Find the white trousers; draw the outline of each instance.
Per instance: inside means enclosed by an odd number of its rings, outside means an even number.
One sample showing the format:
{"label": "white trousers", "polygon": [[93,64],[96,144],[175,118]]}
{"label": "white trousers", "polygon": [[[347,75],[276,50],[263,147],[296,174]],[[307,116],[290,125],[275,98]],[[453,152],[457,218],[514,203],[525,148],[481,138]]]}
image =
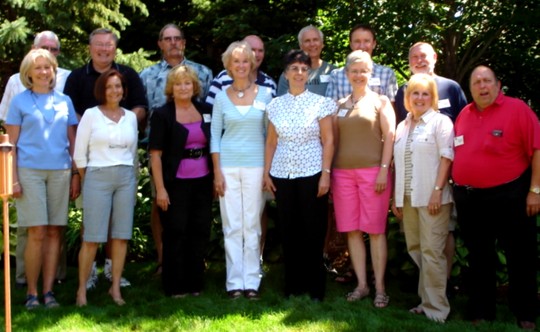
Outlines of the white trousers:
{"label": "white trousers", "polygon": [[231,168],[222,168],[225,184],[225,191],[224,196],[220,198],[220,208],[223,228],[226,258],[226,287],[227,291],[239,289],[244,290],[251,289],[258,290],[260,283],[260,245],[261,227],[260,220],[264,204],[262,187],[263,171],[262,167]]}

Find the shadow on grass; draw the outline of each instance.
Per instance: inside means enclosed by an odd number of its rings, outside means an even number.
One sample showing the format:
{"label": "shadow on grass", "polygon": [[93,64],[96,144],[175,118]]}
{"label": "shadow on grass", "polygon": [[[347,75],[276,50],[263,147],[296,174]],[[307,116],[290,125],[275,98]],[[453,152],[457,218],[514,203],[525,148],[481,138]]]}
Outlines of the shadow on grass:
{"label": "shadow on grass", "polygon": [[211,262],[207,271],[205,292],[199,297],[189,296],[180,300],[163,297],[160,280],[153,275],[154,265],[150,263],[127,263],[125,275],[134,286],[122,290],[127,306],[117,307],[107,293],[110,284],[101,274],[97,288],[88,293],[89,306],[82,308],[75,307],[75,294],[77,286],[77,268],[69,268],[67,282],[55,286],[55,291],[61,307],[53,310],[39,309],[27,311],[22,304],[26,290],[12,290],[12,322],[14,331],[334,331],[503,331],[518,331],[506,304],[499,306],[498,323],[484,323],[474,327],[468,322],[462,320],[464,299],[461,295],[451,301],[453,311],[446,325],[434,323],[421,316],[410,314],[407,309],[419,303],[415,292],[410,286],[405,286],[403,276],[388,276],[387,291],[391,298],[389,307],[384,309],[375,308],[372,303],[374,288],[370,297],[358,302],[350,303],[345,300],[345,294],[354,288],[354,284],[344,285],[333,282],[329,275],[326,299],[321,303],[314,302],[306,296],[284,299],[282,292],[282,281],[283,269],[281,264],[266,264],[261,289],[261,300],[252,302],[243,298],[235,300],[228,299],[225,293],[225,273],[224,264],[220,262]]}

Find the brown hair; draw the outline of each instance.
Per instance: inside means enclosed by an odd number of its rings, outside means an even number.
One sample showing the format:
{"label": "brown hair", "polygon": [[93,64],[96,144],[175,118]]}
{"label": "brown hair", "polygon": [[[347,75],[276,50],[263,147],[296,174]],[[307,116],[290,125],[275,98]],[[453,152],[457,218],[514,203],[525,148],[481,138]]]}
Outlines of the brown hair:
{"label": "brown hair", "polygon": [[96,99],[100,105],[106,103],[106,86],[108,81],[110,77],[114,77],[115,76],[119,78],[121,82],[123,90],[123,98],[126,98],[128,92],[127,85],[124,78],[122,74],[115,69],[109,69],[100,75],[96,81],[94,87],[94,95]]}

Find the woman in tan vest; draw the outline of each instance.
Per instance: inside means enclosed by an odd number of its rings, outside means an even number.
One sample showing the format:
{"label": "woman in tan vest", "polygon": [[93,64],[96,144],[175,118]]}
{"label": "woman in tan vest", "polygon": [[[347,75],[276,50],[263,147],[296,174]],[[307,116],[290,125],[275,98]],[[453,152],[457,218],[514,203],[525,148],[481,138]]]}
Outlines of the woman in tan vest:
{"label": "woman in tan vest", "polygon": [[339,101],[339,108],[334,120],[336,147],[332,176],[332,186],[337,228],[338,232],[347,232],[349,252],[358,283],[357,287],[347,295],[347,301],[356,301],[368,296],[370,291],[367,281],[366,264],[366,250],[364,242],[364,233],[369,233],[372,264],[375,277],[375,292],[374,305],[378,308],[385,308],[390,300],[385,291],[384,279],[387,257],[386,231],[387,217],[391,192],[391,179],[388,168],[392,158],[395,122],[395,115],[390,102],[386,96],[381,96],[369,89],[368,84],[373,67],[370,55],[358,49],[347,56],[345,71],[354,92]]}

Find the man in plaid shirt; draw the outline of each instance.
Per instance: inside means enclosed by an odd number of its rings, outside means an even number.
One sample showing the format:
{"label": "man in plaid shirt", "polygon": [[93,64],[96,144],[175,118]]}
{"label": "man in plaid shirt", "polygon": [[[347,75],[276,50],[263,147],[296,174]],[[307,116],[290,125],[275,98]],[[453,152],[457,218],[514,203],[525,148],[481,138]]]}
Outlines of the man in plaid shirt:
{"label": "man in plaid shirt", "polygon": [[[386,95],[394,105],[395,98],[398,88],[396,77],[394,71],[388,67],[373,63],[373,70],[368,85],[371,90],[382,95]],[[358,24],[350,30],[350,46],[352,51],[363,50],[371,55],[376,45],[376,39],[374,29],[368,25],[362,24]],[[352,92],[352,88],[346,76],[344,68],[333,70],[330,75],[330,81],[327,87],[326,96],[336,100],[346,97]]]}

